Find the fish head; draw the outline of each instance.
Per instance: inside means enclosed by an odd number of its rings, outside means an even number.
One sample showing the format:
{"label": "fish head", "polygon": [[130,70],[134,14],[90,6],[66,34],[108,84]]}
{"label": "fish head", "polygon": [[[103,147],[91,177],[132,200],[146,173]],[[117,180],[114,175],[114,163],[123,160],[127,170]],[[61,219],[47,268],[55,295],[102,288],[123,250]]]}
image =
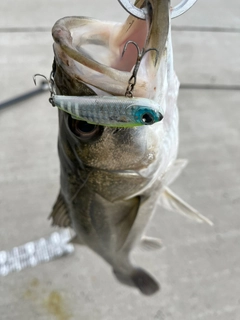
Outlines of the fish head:
{"label": "fish head", "polygon": [[[137,61],[139,53],[130,42],[124,53],[127,41],[135,42],[142,54],[136,78],[136,82],[133,92],[133,96],[150,99],[156,102],[159,108],[150,113],[140,107],[136,112],[136,117],[141,122],[153,124],[130,128],[114,128],[97,126],[73,119],[63,111],[59,111],[60,127],[59,140],[60,158],[72,163],[72,167],[81,168],[86,171],[91,170],[99,173],[94,176],[93,189],[97,185],[101,186],[101,193],[112,200],[137,194],[136,189],[140,193],[157,179],[176,156],[177,150],[177,113],[176,102],[178,90],[178,83],[173,70],[170,32],[170,11],[169,0],[136,0],[135,5],[140,8],[147,4],[147,21],[140,20],[130,15],[124,23],[107,22],[84,17],[68,17],[58,20],[52,30],[54,41],[55,64],[54,68],[56,89],[57,93],[63,95],[107,95],[124,96]],[[129,188],[123,185],[121,193],[119,189],[119,181],[125,180],[130,184]],[[116,182],[117,191],[113,191],[109,191],[109,186]],[[109,178],[105,183],[107,191],[102,187],[107,174]],[[159,121],[164,113],[164,120]]]}
{"label": "fish head", "polygon": [[[90,124],[84,121],[76,120],[66,113],[59,110],[60,127],[59,132],[59,144],[63,145],[64,153],[73,161],[77,162],[77,167],[88,168],[92,168],[112,172],[138,172],[150,166],[156,159],[156,149],[158,145],[158,140],[154,129],[155,123],[151,126],[150,130],[147,130],[149,126],[144,127],[120,128],[105,127],[97,125]],[[145,110],[137,110],[141,116],[147,117]]]}

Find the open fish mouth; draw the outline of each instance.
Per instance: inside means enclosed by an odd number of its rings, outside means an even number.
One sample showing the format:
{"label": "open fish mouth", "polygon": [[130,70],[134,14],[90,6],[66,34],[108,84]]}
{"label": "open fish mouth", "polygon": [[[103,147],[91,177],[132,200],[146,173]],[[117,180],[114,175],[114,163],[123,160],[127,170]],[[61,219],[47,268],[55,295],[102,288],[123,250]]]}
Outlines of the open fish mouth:
{"label": "open fish mouth", "polygon": [[[55,43],[54,42],[55,61],[73,80],[83,82],[97,94],[108,93],[114,95],[125,95],[127,86],[139,54],[151,50],[142,56],[137,75],[136,84],[134,90],[134,96],[156,100],[160,103],[166,92],[164,86],[167,68],[167,45],[169,30],[170,9],[168,0],[151,0],[147,1],[147,7],[145,0],[137,0],[134,5],[138,8],[146,7],[146,20],[141,20],[131,15],[127,19],[124,23],[106,22],[84,17],[66,17],[57,21],[54,26],[52,32]],[[162,83],[161,90],[158,88],[159,82]],[[135,48],[139,46],[139,53]],[[123,55],[124,47],[126,49]]]}

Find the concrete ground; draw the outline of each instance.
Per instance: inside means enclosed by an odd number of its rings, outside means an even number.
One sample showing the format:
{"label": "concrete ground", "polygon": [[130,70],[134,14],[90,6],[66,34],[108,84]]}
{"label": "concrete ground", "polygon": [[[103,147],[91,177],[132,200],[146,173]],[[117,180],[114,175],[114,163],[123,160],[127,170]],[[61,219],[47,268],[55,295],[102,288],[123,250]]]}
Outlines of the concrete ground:
{"label": "concrete ground", "polygon": [[[86,248],[77,248],[74,255],[67,257],[0,278],[0,320],[24,319],[49,320],[123,320],[236,320],[240,319],[240,138],[240,90],[230,90],[190,89],[186,87],[180,91],[179,101],[180,117],[180,140],[179,157],[189,159],[189,164],[181,176],[173,185],[173,190],[214,222],[214,227],[195,223],[179,215],[159,209],[148,229],[149,235],[160,236],[165,248],[155,253],[138,253],[135,258],[161,282],[161,291],[155,296],[147,298],[115,281],[109,267],[98,257]],[[36,97],[0,111],[0,250],[8,250],[14,247],[50,234],[53,230],[47,218],[59,188],[59,167],[57,153],[57,112],[47,103],[48,93],[44,93]],[[36,73],[49,74],[53,57],[52,49],[51,28],[56,20],[66,15],[82,15],[120,21],[126,16],[116,0],[81,0],[23,1],[0,0],[0,102],[34,88],[31,76]],[[236,0],[201,0],[185,15],[173,21],[173,36],[175,67],[182,84],[215,85],[239,86],[240,74],[240,3]]]}

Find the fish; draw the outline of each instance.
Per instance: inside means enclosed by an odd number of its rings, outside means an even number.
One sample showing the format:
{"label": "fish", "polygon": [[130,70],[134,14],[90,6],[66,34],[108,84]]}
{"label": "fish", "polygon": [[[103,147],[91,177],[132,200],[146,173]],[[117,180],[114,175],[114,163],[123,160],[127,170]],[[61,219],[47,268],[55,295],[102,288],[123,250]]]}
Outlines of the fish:
{"label": "fish", "polygon": [[212,224],[210,220],[202,215],[170,190],[169,185],[176,179],[187,164],[186,159],[178,159],[178,126],[179,118],[177,104],[179,82],[174,70],[171,34],[171,18],[169,0],[136,0],[134,6],[139,9],[146,7],[146,20],[141,20],[130,14],[124,23],[102,21],[86,17],[66,17],[57,21],[52,29],[54,54],[53,71],[54,86],[57,96],[89,96],[93,98],[97,96],[124,96],[131,76],[136,64],[136,47],[130,46],[122,56],[125,44],[129,41],[134,41],[141,50],[155,49],[158,53],[157,62],[154,50],[149,51],[147,55],[142,56],[133,93],[134,97],[153,100],[160,106],[165,118],[151,126],[139,126],[128,128],[121,128],[90,124],[85,121],[73,119],[67,112],[58,109],[59,119],[58,151],[60,162],[60,191],[49,218],[54,226],[73,228],[75,235],[71,242],[86,246],[100,256],[112,269],[114,275],[120,283],[136,289],[144,295],[149,296],[155,294],[161,288],[158,281],[153,275],[134,263],[131,253],[138,247],[153,250],[161,248],[161,239],[146,236],[146,229],[155,211],[160,212],[159,206],[180,213],[197,221]]}
{"label": "fish", "polygon": [[131,127],[145,125],[151,125],[163,119],[163,115],[159,111],[159,105],[154,101],[148,99],[140,98],[117,97],[113,96],[84,96],[80,97],[72,96],[53,95],[51,99],[52,105],[55,106],[71,115],[73,119],[82,120],[88,123],[98,125],[114,127]]}

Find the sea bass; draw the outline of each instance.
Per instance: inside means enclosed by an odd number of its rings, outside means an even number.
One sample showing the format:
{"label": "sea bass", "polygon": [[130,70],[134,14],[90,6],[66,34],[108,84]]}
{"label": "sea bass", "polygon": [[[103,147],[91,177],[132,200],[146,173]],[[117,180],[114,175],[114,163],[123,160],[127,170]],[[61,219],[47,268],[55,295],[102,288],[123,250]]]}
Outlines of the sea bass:
{"label": "sea bass", "polygon": [[[155,49],[142,57],[137,76],[137,80],[133,92],[134,97],[151,99],[160,105],[164,116],[163,120],[150,126],[127,128],[114,128],[90,124],[73,118],[67,113],[59,109],[59,133],[58,146],[61,174],[60,179],[61,185],[59,195],[50,216],[53,224],[62,227],[72,227],[77,235],[73,241],[88,246],[105,260],[111,267],[116,278],[124,284],[138,288],[144,295],[151,295],[158,291],[160,285],[150,274],[132,262],[130,254],[134,247],[140,245],[150,248],[157,248],[161,246],[160,240],[144,236],[144,232],[157,204],[171,210],[176,210],[199,221],[211,222],[175,195],[168,187],[175,179],[186,165],[186,161],[177,159],[178,143],[178,110],[176,105],[179,83],[173,68],[173,62],[170,23],[171,17],[169,0],[136,0],[135,7],[146,9],[146,20],[140,20],[130,14],[125,23],[105,22],[85,17],[68,17],[58,20],[52,30],[54,41],[54,52],[53,75],[56,94],[67,96],[88,96],[101,95],[124,96],[136,62],[136,48],[130,45],[123,56],[122,54],[125,44],[129,41],[134,41],[141,50]],[[156,54],[154,50],[158,52],[158,58],[156,62]]]}

